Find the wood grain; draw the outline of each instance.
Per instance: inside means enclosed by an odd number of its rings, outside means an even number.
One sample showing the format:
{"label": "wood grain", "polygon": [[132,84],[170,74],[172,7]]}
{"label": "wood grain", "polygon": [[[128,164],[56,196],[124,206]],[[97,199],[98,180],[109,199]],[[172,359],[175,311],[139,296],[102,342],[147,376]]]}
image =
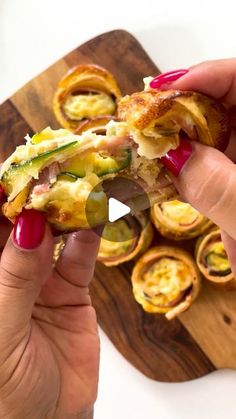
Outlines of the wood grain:
{"label": "wood grain", "polygon": [[[96,309],[99,323],[121,353],[137,368],[152,379],[171,382],[183,381],[202,376],[218,368],[229,367],[236,368],[236,332],[236,292],[220,291],[205,283],[200,297],[190,310],[171,322],[167,321],[163,316],[145,313],[133,298],[130,280],[133,262],[129,262],[119,267],[108,268],[97,262],[95,275],[90,287],[93,303]],[[104,66],[114,74],[124,94],[143,89],[142,77],[158,74],[157,68],[134,37],[125,31],[117,30],[99,36],[79,47],[60,60],[22,88],[7,101],[0,106],[0,147],[1,159],[5,159],[23,139],[27,132],[38,131],[49,125],[58,128],[52,109],[52,100],[57,83],[69,68],[79,64],[92,63]],[[193,243],[184,244],[190,251],[193,247]],[[155,242],[160,242],[160,238],[156,233]]]}
{"label": "wood grain", "polygon": [[59,128],[59,125],[55,118],[52,107],[53,96],[59,79],[67,72],[69,68],[64,60],[60,60],[36,78],[27,84],[20,90],[13,95],[10,100],[19,111],[24,119],[35,132],[39,131],[47,126],[51,126],[53,128]]}
{"label": "wood grain", "polygon": [[180,318],[182,323],[187,329],[211,360],[217,369],[224,368],[236,368],[236,295],[235,290],[230,291],[222,289],[218,289],[206,281],[203,284],[203,289],[200,296],[189,312],[181,314]]}
{"label": "wood grain", "polygon": [[0,161],[5,160],[12,152],[16,146],[23,143],[25,135],[32,132],[31,128],[23,118],[11,102],[8,100],[1,105],[0,110]]}
{"label": "wood grain", "polygon": [[133,298],[130,280],[130,274],[134,263],[130,262],[119,267],[106,268],[101,263],[97,263],[95,274],[95,278],[91,284],[91,292],[93,301],[97,314],[99,323],[115,345],[124,356],[137,368],[150,378],[160,381],[174,382],[175,381],[184,381],[204,375],[214,370],[214,366],[207,357],[191,336],[177,319],[170,322],[162,316],[145,313]]}

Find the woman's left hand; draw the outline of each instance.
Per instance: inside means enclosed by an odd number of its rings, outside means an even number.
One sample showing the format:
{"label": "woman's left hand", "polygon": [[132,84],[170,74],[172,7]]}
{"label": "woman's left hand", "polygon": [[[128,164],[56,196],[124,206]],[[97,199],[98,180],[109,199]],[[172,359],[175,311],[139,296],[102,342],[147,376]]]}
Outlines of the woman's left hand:
{"label": "woman's left hand", "polygon": [[[91,231],[83,231],[71,234],[61,255],[54,268],[52,264],[54,241],[49,227],[41,214],[33,210],[24,210],[8,239],[2,253],[0,271],[0,417],[12,419],[71,419],[77,418],[84,419],[91,418],[97,392],[99,357],[99,340],[97,330],[96,315],[90,300],[88,286],[93,274],[99,243],[99,237]],[[10,232],[10,224],[6,221],[0,221],[1,248]]]}

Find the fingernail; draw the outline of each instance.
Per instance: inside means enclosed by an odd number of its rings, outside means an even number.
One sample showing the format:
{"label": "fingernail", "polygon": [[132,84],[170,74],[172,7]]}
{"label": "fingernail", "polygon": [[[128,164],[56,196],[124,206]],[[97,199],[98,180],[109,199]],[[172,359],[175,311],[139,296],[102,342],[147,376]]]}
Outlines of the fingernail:
{"label": "fingernail", "polygon": [[190,70],[184,69],[178,69],[180,70],[176,70],[164,73],[159,75],[153,79],[150,83],[150,87],[154,89],[158,89],[164,86],[164,85],[168,85],[168,84],[177,80],[186,74]]}
{"label": "fingernail", "polygon": [[178,148],[174,150],[170,150],[165,156],[161,158],[161,162],[173,175],[177,177],[180,173],[181,170],[186,162],[190,157],[192,153],[192,147],[191,143],[187,140],[180,140],[180,144]]}
{"label": "fingernail", "polygon": [[6,202],[6,197],[4,189],[2,185],[0,185],[0,204],[4,203],[5,200]]}
{"label": "fingernail", "polygon": [[16,219],[14,226],[14,235],[13,235],[15,243],[20,247],[26,249],[33,249],[39,246],[43,240],[45,229],[45,217],[43,213],[33,209],[27,210],[24,209],[19,215]]}

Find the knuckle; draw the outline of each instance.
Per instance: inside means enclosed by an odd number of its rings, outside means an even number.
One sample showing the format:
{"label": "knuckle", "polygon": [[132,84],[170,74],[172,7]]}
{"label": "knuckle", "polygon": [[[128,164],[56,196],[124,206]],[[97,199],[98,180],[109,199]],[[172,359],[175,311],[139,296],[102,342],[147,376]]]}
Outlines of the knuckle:
{"label": "knuckle", "polygon": [[4,250],[1,261],[1,279],[6,285],[14,287],[30,286],[30,284],[39,278],[43,273],[44,268],[44,264],[39,262],[37,255],[29,252],[24,252],[23,250],[13,247],[9,244]]}
{"label": "knuckle", "polygon": [[18,272],[16,273],[12,272],[11,268],[8,268],[11,270],[8,270],[6,266],[1,266],[0,275],[0,284],[8,288],[17,289],[21,289],[30,286],[32,282],[30,277],[25,275]]}
{"label": "knuckle", "polygon": [[82,245],[90,245],[94,243],[96,237],[94,232],[90,230],[86,230],[84,231],[80,231],[72,233],[72,239],[76,242]]}
{"label": "knuckle", "polygon": [[224,212],[229,212],[229,210],[232,206],[236,207],[236,196],[234,192],[236,187],[236,175],[235,171],[222,171],[222,168],[219,166],[215,166],[211,171],[210,175],[196,182],[195,188],[192,188],[189,197],[194,206],[194,203],[198,209],[214,221],[214,220],[218,220],[220,215]]}
{"label": "knuckle", "polygon": [[77,270],[81,268],[88,269],[90,269],[92,266],[93,265],[90,259],[83,258],[79,255],[75,257],[76,256],[69,255],[63,252],[59,260],[60,264],[61,264],[68,269],[68,268],[72,268],[75,270]]}

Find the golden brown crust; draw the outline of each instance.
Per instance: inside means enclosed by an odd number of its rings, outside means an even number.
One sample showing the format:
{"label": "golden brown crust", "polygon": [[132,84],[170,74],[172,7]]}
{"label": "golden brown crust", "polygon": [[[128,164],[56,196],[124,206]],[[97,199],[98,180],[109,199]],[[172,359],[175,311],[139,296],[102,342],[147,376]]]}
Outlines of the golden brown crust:
{"label": "golden brown crust", "polygon": [[110,72],[99,66],[91,64],[86,65],[80,65],[69,70],[67,74],[60,80],[54,96],[53,105],[53,109],[56,117],[61,126],[73,131],[77,129],[83,121],[73,120],[67,117],[63,110],[63,104],[66,98],[70,93],[81,90],[82,91],[94,91],[107,93],[113,97],[117,105],[119,100],[121,97],[121,92],[114,78]]}
{"label": "golden brown crust", "polygon": [[188,225],[184,224],[180,225],[174,224],[163,214],[162,207],[163,203],[159,203],[154,205],[151,209],[151,218],[153,223],[159,232],[165,237],[169,238],[173,240],[186,240],[194,238],[201,235],[208,230],[213,226],[213,222],[206,217],[199,213],[199,214],[192,224]]}
{"label": "golden brown crust", "polygon": [[236,289],[236,280],[235,280],[232,272],[224,276],[222,276],[212,275],[207,268],[204,263],[203,258],[204,251],[206,247],[210,242],[214,240],[218,240],[221,241],[221,233],[219,228],[215,227],[209,232],[204,235],[197,240],[195,251],[195,256],[197,265],[199,269],[205,278],[215,284],[220,284],[220,285],[228,283],[232,284]]}
{"label": "golden brown crust", "polygon": [[[199,293],[201,284],[201,275],[194,260],[190,254],[182,249],[170,246],[157,246],[148,250],[137,262],[132,273],[131,282],[132,282],[134,295],[137,301],[142,305],[144,310],[151,313],[165,313],[165,315],[169,320],[173,318],[190,307],[190,306],[197,297]],[[162,257],[170,257],[182,261],[188,266],[192,274],[192,285],[188,292],[183,294],[182,300],[177,300],[175,306],[167,307],[159,307],[151,304],[143,297],[138,296],[137,288],[142,281],[143,274],[149,267]]]}
{"label": "golden brown crust", "polygon": [[8,201],[3,204],[2,208],[2,212],[4,216],[14,223],[15,221],[16,216],[21,212],[25,205],[27,200],[30,188],[30,185],[29,185],[21,191],[14,199],[13,201],[8,202]]}
{"label": "golden brown crust", "polygon": [[[153,230],[152,225],[146,212],[144,212],[136,215],[135,217],[140,224],[140,234],[136,241],[134,249],[129,253],[128,253],[115,257],[111,260],[99,257],[99,252],[97,259],[107,266],[115,266],[133,259],[142,253],[148,248],[152,241],[153,237]],[[122,241],[121,244],[122,246]]]}
{"label": "golden brown crust", "polygon": [[178,122],[186,132],[191,139],[196,139],[202,143],[224,150],[228,144],[229,136],[229,124],[227,111],[223,105],[210,97],[195,92],[174,90],[158,91],[151,90],[136,93],[123,97],[119,103],[118,113],[118,117],[126,122],[135,129],[143,131],[151,125],[160,123],[163,126],[165,126],[165,116],[168,123],[175,112],[181,118],[187,115],[191,117],[196,128],[197,132],[197,137],[195,130],[191,130],[183,120]]}

